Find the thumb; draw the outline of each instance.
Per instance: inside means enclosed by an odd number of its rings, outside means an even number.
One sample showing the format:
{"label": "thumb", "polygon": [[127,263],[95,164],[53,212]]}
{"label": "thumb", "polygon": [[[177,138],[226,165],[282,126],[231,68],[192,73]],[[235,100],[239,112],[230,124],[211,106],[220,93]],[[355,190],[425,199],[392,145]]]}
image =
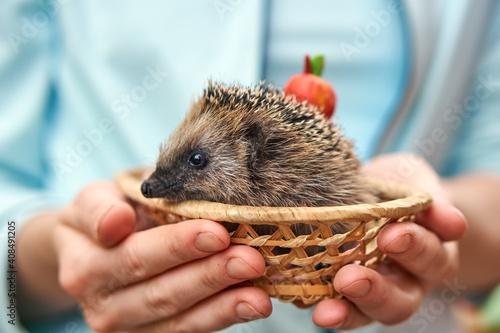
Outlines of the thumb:
{"label": "thumb", "polygon": [[136,215],[134,209],[125,201],[125,197],[113,183],[106,181],[99,181],[86,186],[77,196],[74,201],[61,212],[61,218],[64,223],[86,234],[97,243],[105,247],[110,247],[115,245],[128,236],[133,231],[136,220]]}
{"label": "thumb", "polygon": [[464,216],[452,203],[448,194],[443,186],[443,181],[432,167],[422,158],[416,155],[407,153],[386,154],[375,158],[364,166],[363,170],[366,174],[406,184],[425,191],[431,195],[433,202],[430,208],[417,214],[416,221],[421,225],[437,234],[442,240],[447,241],[456,240],[462,237],[465,233],[467,229],[467,222]]}

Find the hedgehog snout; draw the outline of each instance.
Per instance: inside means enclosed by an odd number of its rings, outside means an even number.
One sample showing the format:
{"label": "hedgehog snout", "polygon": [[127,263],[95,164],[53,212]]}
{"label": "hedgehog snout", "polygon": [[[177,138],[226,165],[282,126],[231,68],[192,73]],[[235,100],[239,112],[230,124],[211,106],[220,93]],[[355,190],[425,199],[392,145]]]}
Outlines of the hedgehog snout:
{"label": "hedgehog snout", "polygon": [[171,186],[166,186],[157,180],[155,179],[149,178],[142,183],[141,187],[141,191],[143,195],[147,198],[161,198],[166,197],[169,191],[170,187]]}
{"label": "hedgehog snout", "polygon": [[153,178],[149,178],[144,181],[141,186],[141,191],[143,195],[147,198],[159,198],[174,199],[178,199],[180,193],[184,188],[184,184],[178,180],[174,182],[165,183],[164,181]]}
{"label": "hedgehog snout", "polygon": [[144,181],[141,186],[141,191],[144,197],[149,198],[153,198],[154,196],[154,191],[155,193],[153,182],[150,180],[148,179]]}

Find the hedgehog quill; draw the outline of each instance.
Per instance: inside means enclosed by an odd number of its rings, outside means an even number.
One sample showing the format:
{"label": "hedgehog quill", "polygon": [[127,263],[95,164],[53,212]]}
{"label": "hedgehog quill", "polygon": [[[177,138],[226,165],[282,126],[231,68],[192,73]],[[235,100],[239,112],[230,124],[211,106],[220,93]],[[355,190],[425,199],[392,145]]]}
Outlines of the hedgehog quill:
{"label": "hedgehog quill", "polygon": [[[371,203],[378,201],[364,183],[360,174],[360,163],[354,152],[353,143],[344,137],[340,128],[333,122],[325,119],[316,107],[297,102],[294,97],[287,96],[279,89],[261,84],[255,87],[246,87],[209,82],[201,98],[195,102],[184,120],[161,147],[155,171],[143,183],[141,189],[146,198],[163,198],[168,201],[201,200],[238,205],[285,207],[297,207],[332,206]],[[296,234],[305,234],[309,226],[296,227]],[[266,232],[264,225],[258,232]]]}

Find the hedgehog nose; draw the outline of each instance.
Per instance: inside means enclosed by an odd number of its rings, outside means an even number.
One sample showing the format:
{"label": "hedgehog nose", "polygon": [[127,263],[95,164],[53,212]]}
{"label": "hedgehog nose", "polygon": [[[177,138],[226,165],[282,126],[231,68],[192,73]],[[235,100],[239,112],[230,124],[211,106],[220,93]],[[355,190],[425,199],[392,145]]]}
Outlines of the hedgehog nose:
{"label": "hedgehog nose", "polygon": [[141,191],[145,198],[152,198],[154,194],[154,191],[152,182],[148,179],[143,182],[141,186]]}

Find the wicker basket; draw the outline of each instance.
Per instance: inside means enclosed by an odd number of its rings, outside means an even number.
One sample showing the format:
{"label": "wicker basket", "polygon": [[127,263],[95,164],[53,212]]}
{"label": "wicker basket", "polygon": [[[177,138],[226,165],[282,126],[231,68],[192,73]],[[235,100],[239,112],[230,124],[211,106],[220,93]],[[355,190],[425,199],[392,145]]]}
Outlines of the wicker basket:
{"label": "wicker basket", "polygon": [[[333,279],[337,271],[346,264],[354,263],[375,269],[386,256],[376,247],[376,238],[381,229],[390,223],[405,220],[413,220],[414,214],[429,207],[431,203],[430,195],[399,184],[373,179],[366,180],[380,190],[382,203],[331,207],[263,207],[239,206],[200,201],[188,201],[176,203],[167,203],[161,199],[145,199],[140,190],[144,170],[119,172],[115,178],[118,185],[135,207],[145,211],[157,225],[180,222],[187,219],[202,218],[218,221],[231,226],[231,244],[242,244],[257,248],[267,263],[266,272],[262,277],[252,280],[253,284],[284,303],[300,300],[306,304],[313,304],[322,299],[342,297],[333,288]],[[290,228],[295,223],[304,223],[312,225],[314,230],[311,234],[296,236]],[[258,235],[252,227],[261,224],[272,225],[278,228],[272,235]],[[352,229],[344,234],[333,234],[329,226],[340,222],[352,224]],[[308,255],[306,248],[313,246],[321,247],[318,253]],[[286,249],[288,253],[277,254],[273,250],[278,247]]]}

